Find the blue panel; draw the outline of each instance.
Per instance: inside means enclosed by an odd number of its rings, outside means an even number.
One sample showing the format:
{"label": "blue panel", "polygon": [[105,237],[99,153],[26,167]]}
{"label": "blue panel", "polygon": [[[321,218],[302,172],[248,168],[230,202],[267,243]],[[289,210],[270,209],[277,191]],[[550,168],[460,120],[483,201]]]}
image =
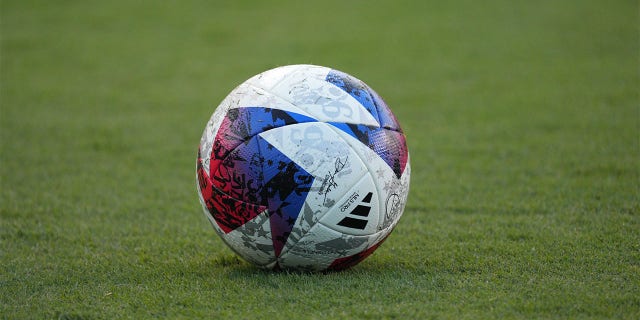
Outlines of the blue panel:
{"label": "blue panel", "polygon": [[326,81],[340,88],[354,98],[372,115],[374,119],[380,123],[378,112],[373,96],[370,94],[368,86],[361,81],[345,73],[335,70],[331,70],[326,77]]}
{"label": "blue panel", "polygon": [[277,257],[279,255],[286,241],[301,210],[308,193],[314,180],[314,176],[310,174],[281,152],[277,148],[270,144],[265,140],[258,136],[261,155],[263,159],[263,175],[264,179],[263,196],[267,199],[270,216],[270,222],[274,248]]}
{"label": "blue panel", "polygon": [[299,114],[277,109],[258,107],[245,107],[230,109],[227,113],[224,124],[220,127],[232,132],[241,139],[246,139],[260,133],[274,128],[296,123],[313,122],[318,120]]}

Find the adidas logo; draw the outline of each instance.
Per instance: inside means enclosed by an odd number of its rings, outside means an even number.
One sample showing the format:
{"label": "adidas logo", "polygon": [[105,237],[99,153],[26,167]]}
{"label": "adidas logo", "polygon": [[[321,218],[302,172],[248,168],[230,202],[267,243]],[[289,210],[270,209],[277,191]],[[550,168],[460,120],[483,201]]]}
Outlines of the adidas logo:
{"label": "adidas logo", "polygon": [[[370,203],[372,198],[372,192],[369,192],[355,208],[348,213],[348,215],[367,218],[368,217],[371,209]],[[369,220],[365,219],[347,216],[341,220],[337,225],[341,226],[355,229],[364,230]],[[355,198],[357,198],[357,194],[355,194],[347,201],[352,203]],[[345,209],[345,205],[343,205],[341,209]]]}

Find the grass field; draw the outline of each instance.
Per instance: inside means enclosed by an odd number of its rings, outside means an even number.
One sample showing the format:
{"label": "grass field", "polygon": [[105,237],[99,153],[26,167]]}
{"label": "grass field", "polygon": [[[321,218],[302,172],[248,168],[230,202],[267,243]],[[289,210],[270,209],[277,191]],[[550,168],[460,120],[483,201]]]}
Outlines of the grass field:
{"label": "grass field", "polygon": [[[640,318],[640,202],[639,9],[636,1],[323,1],[312,6],[298,1],[251,2],[237,1],[3,1],[0,5],[0,315],[6,319],[233,318],[279,319],[394,318],[398,319],[593,318]],[[391,237],[367,260],[346,272],[325,274],[274,273],[262,271],[236,258],[216,235],[201,211],[195,188],[195,160],[200,135],[215,106],[234,86],[262,70],[295,62],[331,66],[361,78],[382,95],[395,112],[407,134],[412,164],[412,186],[405,214]]]}

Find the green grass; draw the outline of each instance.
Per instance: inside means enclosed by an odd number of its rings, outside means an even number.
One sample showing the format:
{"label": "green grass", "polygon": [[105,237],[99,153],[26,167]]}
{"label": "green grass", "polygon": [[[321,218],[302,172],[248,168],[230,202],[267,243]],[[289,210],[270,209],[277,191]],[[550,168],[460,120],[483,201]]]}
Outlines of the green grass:
{"label": "green grass", "polygon": [[[325,1],[309,7],[298,1],[264,3],[155,1],[3,1],[0,5],[0,315],[4,318],[112,319],[117,318],[258,318],[263,319],[410,318],[636,318],[640,318],[640,143],[638,6],[635,1],[385,1]],[[263,272],[238,259],[217,237],[202,214],[195,187],[195,157],[200,135],[213,109],[231,89],[251,75],[273,67],[293,63],[312,63],[334,67],[363,79],[386,98],[406,130],[412,161],[412,188],[405,214],[391,237],[375,254],[348,272],[326,274],[296,274]]]}

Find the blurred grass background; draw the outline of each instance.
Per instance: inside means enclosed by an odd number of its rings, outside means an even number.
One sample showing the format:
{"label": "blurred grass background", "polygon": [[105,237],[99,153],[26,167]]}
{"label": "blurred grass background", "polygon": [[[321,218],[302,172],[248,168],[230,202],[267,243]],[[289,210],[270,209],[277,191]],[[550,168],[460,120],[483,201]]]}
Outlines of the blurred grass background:
{"label": "blurred grass background", "polygon": [[[639,186],[640,144],[638,6],[636,1],[375,1],[325,1],[314,3],[291,1],[1,1],[0,7],[0,314],[5,318],[257,318],[640,318],[640,217]],[[399,118],[408,137],[412,164],[412,188],[405,214],[393,235],[374,255],[350,271],[331,274],[293,274],[262,272],[235,258],[213,232],[201,212],[195,189],[195,154],[203,127],[216,106],[231,89],[252,75],[279,65],[306,63],[330,66],[361,78],[383,96]]]}

